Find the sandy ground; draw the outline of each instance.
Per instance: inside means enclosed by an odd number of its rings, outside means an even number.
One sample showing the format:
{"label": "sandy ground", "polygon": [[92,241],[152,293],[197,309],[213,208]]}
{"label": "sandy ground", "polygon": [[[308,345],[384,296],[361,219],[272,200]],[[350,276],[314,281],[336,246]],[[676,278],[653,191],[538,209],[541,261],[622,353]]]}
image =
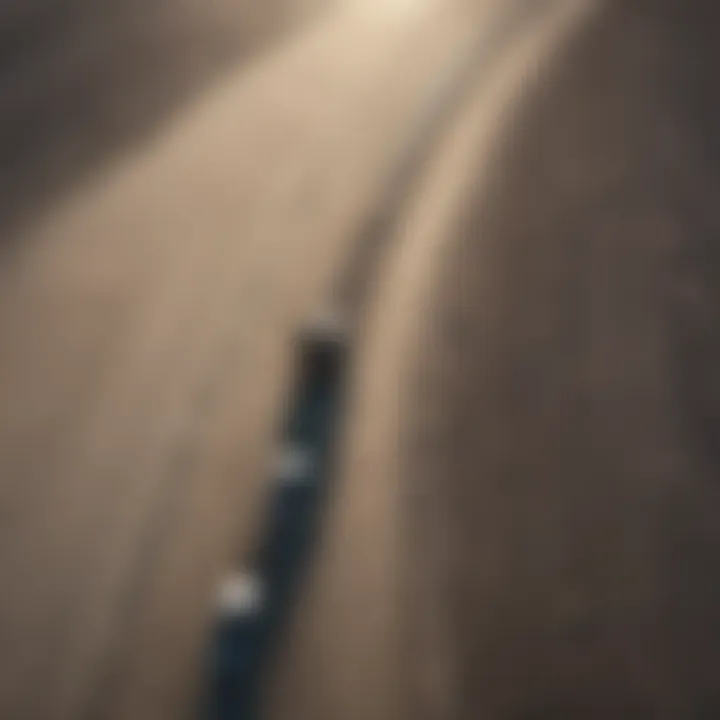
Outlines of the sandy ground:
{"label": "sandy ground", "polygon": [[378,193],[407,137],[486,15],[486,5],[426,1],[347,4],[228,76],[156,133],[86,180],[13,237],[0,268],[0,383],[0,472],[2,617],[0,716],[16,718],[157,718],[178,716],[192,699],[213,590],[230,553],[248,543],[262,496],[262,472],[273,421],[278,411],[294,329],[323,296],[354,237],[352,231],[378,200]]}
{"label": "sandy ground", "polygon": [[[666,718],[717,717],[717,465],[717,312],[715,127],[718,106],[709,94],[713,19],[701,3],[556,1],[538,25],[517,36],[488,79],[479,77],[403,208],[396,239],[374,288],[357,365],[346,474],[329,517],[326,542],[270,693],[274,717],[339,718]],[[20,719],[159,718],[182,716],[192,700],[213,590],[232,553],[251,539],[263,494],[262,474],[296,327],[327,294],[363,220],[382,198],[383,180],[463,49],[496,20],[491,3],[380,1],[345,4],[227,77],[155,133],[94,174],[17,234],[0,267],[0,511],[0,632],[0,716]]]}
{"label": "sandy ground", "polygon": [[[423,330],[432,311],[438,273],[444,257],[457,240],[455,221],[467,199],[467,180],[475,181],[479,166],[491,176],[495,144],[506,128],[519,99],[536,80],[536,71],[586,17],[593,4],[572,2],[551,3],[538,15],[521,16],[510,34],[493,50],[491,63],[480,63],[469,77],[465,93],[424,163],[410,193],[399,210],[394,233],[376,277],[357,352],[343,475],[331,505],[320,559],[310,577],[269,696],[270,717],[280,719],[293,715],[328,720],[335,718],[387,720],[425,718],[441,720],[456,717],[455,688],[450,675],[454,665],[449,633],[438,613],[438,578],[447,560],[437,526],[446,517],[419,502],[431,458],[435,464],[446,458],[446,438],[422,438],[419,447],[408,443],[418,424],[428,421],[426,407],[416,405],[427,389],[417,386],[417,365],[443,348]],[[441,384],[430,408],[439,413],[444,388]],[[450,552],[473,561],[468,548],[453,546]],[[417,455],[419,464],[408,471],[407,463]],[[454,298],[458,287],[442,288]],[[452,479],[433,475],[438,484]]]}

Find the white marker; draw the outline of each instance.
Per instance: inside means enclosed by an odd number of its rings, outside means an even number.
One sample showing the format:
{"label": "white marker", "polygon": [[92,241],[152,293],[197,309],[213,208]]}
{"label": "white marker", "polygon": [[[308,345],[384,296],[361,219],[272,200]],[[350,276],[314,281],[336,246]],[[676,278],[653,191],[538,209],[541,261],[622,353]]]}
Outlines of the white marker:
{"label": "white marker", "polygon": [[288,445],[279,449],[273,465],[274,476],[280,484],[286,485],[307,482],[312,476],[315,466],[315,459],[311,449],[295,445]]}
{"label": "white marker", "polygon": [[256,614],[261,608],[264,601],[262,583],[259,577],[250,573],[238,572],[225,579],[221,584],[217,597],[218,611],[222,616],[233,617],[245,616]]}

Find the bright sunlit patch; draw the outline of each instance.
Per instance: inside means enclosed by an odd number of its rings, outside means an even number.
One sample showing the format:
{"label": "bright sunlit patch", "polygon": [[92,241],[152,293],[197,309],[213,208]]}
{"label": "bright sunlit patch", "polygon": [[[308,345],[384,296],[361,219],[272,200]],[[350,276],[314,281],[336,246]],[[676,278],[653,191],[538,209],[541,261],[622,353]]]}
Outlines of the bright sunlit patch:
{"label": "bright sunlit patch", "polygon": [[354,0],[354,5],[370,12],[375,15],[404,17],[415,13],[424,12],[439,5],[439,0]]}

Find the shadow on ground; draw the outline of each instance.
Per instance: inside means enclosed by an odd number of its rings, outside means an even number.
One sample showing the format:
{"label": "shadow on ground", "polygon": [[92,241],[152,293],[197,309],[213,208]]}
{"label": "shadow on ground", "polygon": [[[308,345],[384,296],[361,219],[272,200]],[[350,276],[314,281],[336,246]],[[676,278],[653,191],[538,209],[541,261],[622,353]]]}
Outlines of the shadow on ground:
{"label": "shadow on ground", "polygon": [[227,0],[128,0],[120,3],[113,0],[12,0],[0,6],[0,239],[9,240],[28,216],[36,213],[46,202],[137,141],[160,128],[163,122],[223,71],[247,59],[310,12],[319,9],[324,0],[274,0],[264,3]]}

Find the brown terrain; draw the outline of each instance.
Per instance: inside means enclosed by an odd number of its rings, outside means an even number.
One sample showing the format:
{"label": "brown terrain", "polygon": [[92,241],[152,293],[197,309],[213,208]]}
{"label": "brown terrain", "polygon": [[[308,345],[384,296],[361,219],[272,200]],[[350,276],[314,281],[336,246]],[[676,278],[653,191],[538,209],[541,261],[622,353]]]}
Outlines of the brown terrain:
{"label": "brown terrain", "polygon": [[[0,82],[2,253],[0,275],[0,717],[21,720],[145,719],[192,716],[215,585],[237,549],[250,546],[264,495],[262,485],[296,329],[327,297],[368,219],[384,207],[391,215],[364,299],[342,475],[326,518],[325,539],[268,690],[269,716],[313,720],[637,718],[710,718],[720,716],[720,583],[717,575],[720,450],[717,212],[719,104],[714,91],[716,11],[703,0],[549,0],[544,3],[384,0],[295,6],[283,1],[256,16],[229,2],[85,3],[3,4]],[[463,83],[432,137],[420,132],[448,86],[461,75]],[[406,146],[423,155],[396,193],[387,188]],[[506,35],[499,30],[507,16],[519,20]]]}

